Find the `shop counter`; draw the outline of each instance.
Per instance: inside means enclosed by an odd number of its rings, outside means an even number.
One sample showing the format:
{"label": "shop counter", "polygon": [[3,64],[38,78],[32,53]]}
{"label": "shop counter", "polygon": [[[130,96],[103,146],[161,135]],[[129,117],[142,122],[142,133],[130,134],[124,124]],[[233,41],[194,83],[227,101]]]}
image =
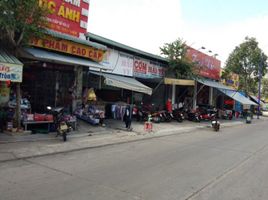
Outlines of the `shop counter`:
{"label": "shop counter", "polygon": [[24,125],[25,129],[26,132],[28,129],[28,125],[44,124],[47,124],[48,132],[50,131],[50,125],[54,123],[54,121],[23,121],[22,124]]}

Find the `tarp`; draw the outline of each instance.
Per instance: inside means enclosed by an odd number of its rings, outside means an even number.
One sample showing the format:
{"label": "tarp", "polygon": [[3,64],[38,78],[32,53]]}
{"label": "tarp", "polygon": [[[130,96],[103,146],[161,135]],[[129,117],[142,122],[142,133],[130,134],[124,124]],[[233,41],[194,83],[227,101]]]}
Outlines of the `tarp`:
{"label": "tarp", "polygon": [[111,86],[125,89],[138,92],[144,93],[150,95],[152,94],[152,89],[141,83],[135,79],[130,77],[126,77],[118,75],[104,73],[96,72],[89,72],[96,75],[103,76],[105,79],[105,84]]}
{"label": "tarp", "polygon": [[218,82],[205,79],[196,79],[197,82],[198,80],[198,82],[207,86],[219,89],[231,90],[234,91],[234,89],[225,85],[221,84],[223,83]]}
{"label": "tarp", "polygon": [[[251,95],[250,96],[253,100],[254,102],[258,104],[258,100],[259,102],[258,97]],[[265,107],[265,105],[261,99],[260,101],[260,105],[261,107]]]}
{"label": "tarp", "polygon": [[25,51],[33,56],[33,58],[37,59],[38,60],[50,62],[54,62],[63,64],[72,65],[76,65],[85,66],[91,68],[105,70],[109,70],[109,68],[107,68],[104,66],[96,62],[92,61],[88,59],[81,58],[73,56],[70,56],[62,54],[51,52],[50,51],[33,48],[24,48]]}
{"label": "tarp", "polygon": [[221,89],[218,88],[221,92],[228,96],[236,101],[237,101],[244,105],[258,105],[252,101],[238,92],[238,91],[231,90]]}

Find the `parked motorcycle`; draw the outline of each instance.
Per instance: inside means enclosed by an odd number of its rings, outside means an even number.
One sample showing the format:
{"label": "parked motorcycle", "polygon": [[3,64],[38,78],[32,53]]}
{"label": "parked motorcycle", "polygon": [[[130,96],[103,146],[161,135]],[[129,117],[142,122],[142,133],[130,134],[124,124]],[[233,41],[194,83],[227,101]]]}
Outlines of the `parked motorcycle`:
{"label": "parked motorcycle", "polygon": [[53,108],[49,106],[47,108],[53,115],[54,119],[54,123],[57,133],[56,137],[60,135],[62,136],[63,140],[63,141],[67,141],[67,132],[70,132],[72,130],[72,126],[64,119],[64,108],[62,107],[57,107]]}
{"label": "parked motorcycle", "polygon": [[189,121],[200,122],[201,121],[200,114],[197,110],[186,110],[185,113],[186,116]]}
{"label": "parked motorcycle", "polygon": [[173,110],[172,114],[172,118],[178,122],[183,122],[184,118],[185,119],[183,111],[179,109],[174,109],[176,110]]}

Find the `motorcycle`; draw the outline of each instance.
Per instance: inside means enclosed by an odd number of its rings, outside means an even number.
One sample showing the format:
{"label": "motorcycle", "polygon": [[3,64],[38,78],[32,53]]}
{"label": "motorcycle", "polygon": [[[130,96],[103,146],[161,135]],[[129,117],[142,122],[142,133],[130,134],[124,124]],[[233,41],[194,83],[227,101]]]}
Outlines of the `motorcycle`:
{"label": "motorcycle", "polygon": [[214,131],[217,131],[215,132],[219,131],[220,127],[220,123],[217,119],[215,114],[211,120],[211,125]]}
{"label": "motorcycle", "polygon": [[176,109],[172,111],[174,112],[171,113],[173,119],[177,121],[178,122],[183,122],[184,118],[185,120],[184,114],[180,109]]}
{"label": "motorcycle", "polygon": [[64,108],[62,107],[57,107],[53,108],[49,106],[47,106],[47,110],[49,110],[52,114],[54,118],[54,124],[57,132],[56,137],[60,135],[62,136],[64,142],[67,141],[67,132],[70,132],[72,130],[72,126],[64,119]]}
{"label": "motorcycle", "polygon": [[200,114],[198,111],[194,110],[188,110],[190,111],[186,110],[185,112],[186,116],[189,121],[200,122],[201,121]]}

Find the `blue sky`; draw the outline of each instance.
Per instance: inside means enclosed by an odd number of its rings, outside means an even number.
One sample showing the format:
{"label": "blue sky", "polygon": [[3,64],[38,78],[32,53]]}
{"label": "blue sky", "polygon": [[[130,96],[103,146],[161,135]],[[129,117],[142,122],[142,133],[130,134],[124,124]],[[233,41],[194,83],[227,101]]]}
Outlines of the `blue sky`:
{"label": "blue sky", "polygon": [[203,51],[208,54],[208,50],[218,54],[223,66],[228,56],[236,46],[243,42],[246,36],[255,37],[259,43],[259,45],[268,55],[268,0],[170,0],[137,0],[133,1],[119,0],[91,0],[90,5],[88,27],[88,31],[130,46],[155,54],[160,55],[160,47],[179,38],[183,39],[191,46],[197,49],[203,46],[207,49]]}

